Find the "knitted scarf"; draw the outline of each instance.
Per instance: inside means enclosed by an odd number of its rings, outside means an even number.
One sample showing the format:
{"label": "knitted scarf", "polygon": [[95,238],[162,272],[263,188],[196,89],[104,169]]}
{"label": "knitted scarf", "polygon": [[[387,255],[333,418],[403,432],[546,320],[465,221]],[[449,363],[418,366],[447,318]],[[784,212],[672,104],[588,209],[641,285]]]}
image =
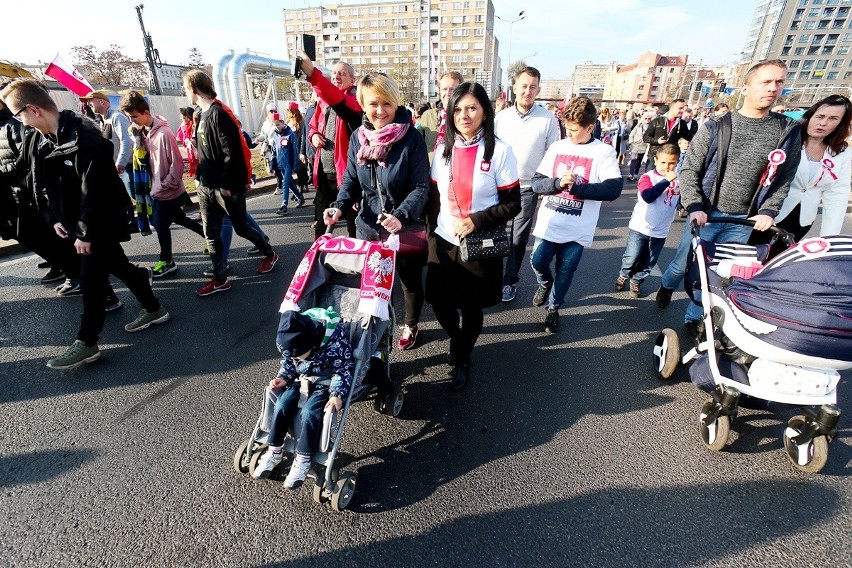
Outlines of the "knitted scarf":
{"label": "knitted scarf", "polygon": [[252,177],[251,152],[242,133],[241,123],[232,110],[219,99],[215,99],[214,102],[219,104],[221,107],[232,120],[240,131],[240,140],[243,158],[247,168],[247,174],[246,183],[250,185]]}
{"label": "knitted scarf", "polygon": [[135,207],[137,214],[137,226],[141,232],[150,232],[149,218],[153,215],[153,202],[150,193],[152,183],[150,174],[148,153],[143,146],[141,139],[147,135],[146,129],[130,125],[129,132],[133,143],[130,182],[135,202]]}
{"label": "knitted scarf", "polygon": [[382,167],[386,167],[385,160],[390,151],[392,145],[404,137],[410,127],[410,123],[391,123],[379,129],[369,129],[366,120],[364,125],[358,129],[358,138],[361,145],[357,154],[357,164],[363,166],[368,160],[376,160]]}

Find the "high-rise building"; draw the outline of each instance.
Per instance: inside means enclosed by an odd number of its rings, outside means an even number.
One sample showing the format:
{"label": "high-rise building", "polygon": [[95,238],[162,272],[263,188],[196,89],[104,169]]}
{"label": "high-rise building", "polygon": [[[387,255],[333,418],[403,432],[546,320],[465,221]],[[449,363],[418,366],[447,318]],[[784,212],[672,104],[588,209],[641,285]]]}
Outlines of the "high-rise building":
{"label": "high-rise building", "polygon": [[290,57],[294,56],[302,33],[316,36],[317,63],[328,67],[341,60],[351,64],[359,75],[371,71],[381,71],[394,78],[400,85],[404,100],[417,102],[435,94],[435,80],[445,69],[459,70],[467,79],[481,82],[492,97],[499,91],[500,68],[497,54],[498,44],[494,35],[494,8],[491,0],[444,1],[438,0],[392,0],[384,2],[324,5],[297,9],[283,9],[285,40]]}
{"label": "high-rise building", "polygon": [[852,19],[850,15],[852,0],[759,0],[757,4],[742,54],[744,61],[753,64],[766,60],[781,59],[787,64],[788,70],[785,88],[789,94],[782,99],[789,104],[809,104],[833,93],[852,95],[852,90],[849,86],[852,79]]}

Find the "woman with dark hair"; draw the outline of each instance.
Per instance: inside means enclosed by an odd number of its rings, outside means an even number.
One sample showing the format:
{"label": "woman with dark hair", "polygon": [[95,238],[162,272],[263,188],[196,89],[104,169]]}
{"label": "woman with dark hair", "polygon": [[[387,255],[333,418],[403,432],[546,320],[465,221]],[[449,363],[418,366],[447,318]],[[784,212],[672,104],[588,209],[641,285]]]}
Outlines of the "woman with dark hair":
{"label": "woman with dark hair", "polygon": [[432,165],[432,184],[426,208],[429,248],[426,283],[426,300],[432,304],[436,318],[450,338],[449,360],[452,389],[457,390],[465,386],[470,374],[471,353],[483,327],[483,309],[501,302],[503,265],[502,257],[463,262],[460,253],[460,239],[475,232],[503,226],[520,212],[520,190],[516,160],[509,147],[494,135],[494,110],[483,87],[476,83],[466,82],[458,86],[452,94],[447,107],[446,139],[444,145],[437,148]]}
{"label": "woman with dark hair", "polygon": [[852,155],[847,140],[850,135],[850,123],[852,119],[852,103],[846,96],[832,95],[814,104],[803,115],[801,121],[801,135],[803,143],[803,155],[787,196],[776,219],[776,224],[794,235],[797,242],[807,234],[814,223],[820,202],[822,206],[821,236],[839,234],[842,229],[850,192],[850,172],[852,168]]}
{"label": "woman with dark hair", "polygon": [[[381,73],[368,73],[358,82],[357,95],[358,103],[364,110],[363,124],[353,132],[349,145],[347,165],[336,199],[324,213],[325,224],[336,224],[343,212],[351,209],[354,204],[361,204],[355,221],[357,238],[373,241],[417,226],[428,194],[429,180],[429,162],[424,138],[411,126],[411,114],[400,102],[399,88],[394,80]],[[425,250],[397,258],[397,273],[403,289],[405,316],[397,346],[402,351],[415,345],[424,297],[422,274],[426,259]]]}

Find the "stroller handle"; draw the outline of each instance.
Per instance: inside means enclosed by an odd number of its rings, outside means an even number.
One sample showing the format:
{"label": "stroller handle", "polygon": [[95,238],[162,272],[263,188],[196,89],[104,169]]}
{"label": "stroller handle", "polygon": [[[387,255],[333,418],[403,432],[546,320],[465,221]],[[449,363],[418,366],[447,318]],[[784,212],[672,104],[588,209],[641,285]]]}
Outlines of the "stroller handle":
{"label": "stroller handle", "polygon": [[[708,216],[707,223],[723,223],[740,225],[754,227],[755,221],[748,219],[726,217]],[[774,225],[768,229],[773,235],[772,240],[781,240],[787,246],[795,245],[794,235],[779,227]],[[697,237],[700,237],[700,229],[693,220],[690,224],[692,234]]]}

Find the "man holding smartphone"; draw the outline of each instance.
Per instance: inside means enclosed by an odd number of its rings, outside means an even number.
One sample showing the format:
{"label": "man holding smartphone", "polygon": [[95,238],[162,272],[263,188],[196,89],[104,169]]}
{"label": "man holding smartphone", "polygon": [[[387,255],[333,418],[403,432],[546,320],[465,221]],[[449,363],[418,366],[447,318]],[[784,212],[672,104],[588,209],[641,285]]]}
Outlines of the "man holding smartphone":
{"label": "man holding smartphone", "polygon": [[[347,63],[339,62],[332,67],[330,81],[318,70],[305,52],[299,52],[300,68],[313,88],[318,98],[318,106],[310,122],[308,134],[311,145],[317,149],[314,159],[313,176],[316,193],[314,200],[316,228],[314,236],[318,237],[324,233],[323,213],[336,198],[346,168],[349,140],[353,131],[361,125],[362,117],[362,110],[355,96],[355,80],[353,68]],[[355,210],[344,211],[349,236],[355,238]]]}

